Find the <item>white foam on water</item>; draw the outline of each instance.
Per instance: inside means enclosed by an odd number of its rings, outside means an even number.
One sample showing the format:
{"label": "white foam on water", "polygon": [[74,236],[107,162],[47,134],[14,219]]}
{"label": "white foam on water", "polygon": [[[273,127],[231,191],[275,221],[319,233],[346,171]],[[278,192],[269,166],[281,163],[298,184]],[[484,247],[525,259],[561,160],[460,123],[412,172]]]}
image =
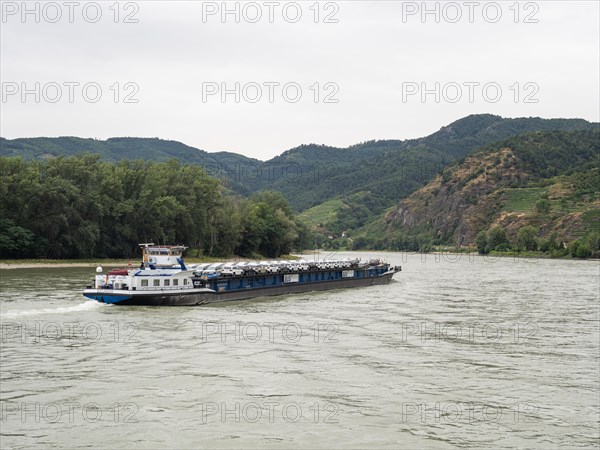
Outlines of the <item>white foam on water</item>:
{"label": "white foam on water", "polygon": [[2,319],[12,319],[22,317],[55,314],[59,314],[63,315],[75,312],[88,311],[98,309],[109,305],[102,304],[102,303],[90,300],[73,306],[41,309],[21,310],[2,312]]}

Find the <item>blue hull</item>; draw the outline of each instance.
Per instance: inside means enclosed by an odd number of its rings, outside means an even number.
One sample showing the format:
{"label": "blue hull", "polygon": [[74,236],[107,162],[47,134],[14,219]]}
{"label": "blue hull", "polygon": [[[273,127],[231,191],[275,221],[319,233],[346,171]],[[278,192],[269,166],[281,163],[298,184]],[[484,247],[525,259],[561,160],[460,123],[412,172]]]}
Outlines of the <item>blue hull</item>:
{"label": "blue hull", "polygon": [[95,300],[99,302],[104,303],[110,304],[123,302],[132,299],[132,295],[119,295],[107,292],[106,294],[102,293],[103,294],[96,294],[88,293],[84,292],[84,296],[92,300]]}

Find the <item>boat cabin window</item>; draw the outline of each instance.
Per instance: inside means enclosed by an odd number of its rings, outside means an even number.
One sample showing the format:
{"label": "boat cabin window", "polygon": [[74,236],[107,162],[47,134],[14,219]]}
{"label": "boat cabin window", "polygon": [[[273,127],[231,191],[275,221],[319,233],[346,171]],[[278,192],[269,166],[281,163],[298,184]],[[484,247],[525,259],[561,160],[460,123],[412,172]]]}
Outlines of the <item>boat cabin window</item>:
{"label": "boat cabin window", "polygon": [[164,281],[164,286],[170,286],[170,280],[166,279]]}
{"label": "boat cabin window", "polygon": [[173,286],[178,286],[179,279],[178,281],[178,279],[174,279],[173,282]]}
{"label": "boat cabin window", "polygon": [[148,281],[147,279],[143,279],[142,281],[141,279],[141,286],[143,287],[147,287],[148,285]]}
{"label": "boat cabin window", "polygon": [[188,280],[186,279],[184,279],[183,282],[184,285],[187,285],[188,284]]}
{"label": "boat cabin window", "polygon": [[153,286],[158,287],[156,286],[160,286],[160,279],[154,279],[153,282]]}
{"label": "boat cabin window", "polygon": [[177,256],[181,256],[183,252],[183,248],[147,248],[145,250],[148,255],[160,255],[167,256],[172,255]]}
{"label": "boat cabin window", "polygon": [[169,250],[165,248],[157,248],[153,249],[148,249],[148,254],[153,255],[167,255],[169,254]]}

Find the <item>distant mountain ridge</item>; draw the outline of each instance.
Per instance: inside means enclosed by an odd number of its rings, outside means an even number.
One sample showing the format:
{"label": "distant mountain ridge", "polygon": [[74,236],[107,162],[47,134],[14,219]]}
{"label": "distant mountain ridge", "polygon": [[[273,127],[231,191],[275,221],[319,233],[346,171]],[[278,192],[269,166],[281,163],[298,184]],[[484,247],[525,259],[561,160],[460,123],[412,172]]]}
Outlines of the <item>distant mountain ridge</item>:
{"label": "distant mountain ridge", "polygon": [[184,144],[176,141],[153,138],[118,137],[102,140],[74,137],[65,137],[49,138],[45,137],[29,138],[19,138],[11,140],[0,137],[0,150],[3,156],[21,156],[27,159],[35,159],[75,155],[87,152],[100,154],[107,161],[118,161],[123,159],[165,161],[172,158],[179,158],[182,163],[195,164],[215,164],[226,158],[232,158],[245,162],[260,162],[257,160],[233,153],[226,152],[210,153]]}
{"label": "distant mountain ridge", "polygon": [[28,159],[44,159],[62,156],[71,156],[86,153],[100,154],[103,160],[115,162],[126,159],[164,162],[174,158],[185,164],[202,165],[210,175],[219,178],[225,177],[229,179],[230,187],[242,194],[247,194],[245,188],[233,179],[224,175],[224,168],[231,167],[261,164],[261,161],[234,153],[226,152],[211,153],[174,141],[155,138],[141,138],[123,137],[101,140],[73,137],[64,137],[52,138],[41,137],[37,138],[21,138],[10,140],[0,137],[0,156],[18,156]]}
{"label": "distant mountain ridge", "polygon": [[[546,131],[559,130],[567,131],[592,129],[600,126],[581,119],[548,119],[532,118],[504,119],[498,116],[486,114],[468,116],[453,123],[426,137],[402,141],[391,140],[367,142],[350,147],[350,151],[369,154],[371,158],[363,158],[358,166],[356,159],[346,163],[339,160],[335,161],[336,169],[330,171],[331,177],[311,187],[310,180],[300,186],[282,182],[273,183],[274,189],[282,192],[299,211],[339,195],[345,196],[356,193],[368,191],[383,198],[385,207],[390,206],[390,202],[407,195],[428,181],[440,170],[449,163],[466,156],[475,149],[512,136],[537,131]],[[291,162],[300,158],[296,155],[303,153],[303,148],[297,148],[269,161]],[[307,195],[307,188],[313,195]]]}
{"label": "distant mountain ridge", "polygon": [[136,159],[160,161],[176,158],[182,163],[203,165],[211,175],[221,178],[235,191],[243,195],[263,190],[273,190],[282,192],[298,212],[335,198],[345,199],[351,207],[355,204],[368,216],[379,214],[429,181],[446,165],[467,155],[475,149],[515,135],[537,131],[562,130],[566,131],[594,129],[600,125],[580,119],[554,119],[526,118],[506,119],[492,114],[479,114],[464,117],[423,138],[404,140],[384,140],[364,142],[346,148],[342,148],[311,144],[293,148],[265,162],[228,152],[210,153],[173,141],[149,138],[111,138],[106,140],[84,139],[75,137],[0,139],[0,155],[5,156],[21,156],[27,159],[36,159],[73,155],[87,152],[100,154],[106,160]]}

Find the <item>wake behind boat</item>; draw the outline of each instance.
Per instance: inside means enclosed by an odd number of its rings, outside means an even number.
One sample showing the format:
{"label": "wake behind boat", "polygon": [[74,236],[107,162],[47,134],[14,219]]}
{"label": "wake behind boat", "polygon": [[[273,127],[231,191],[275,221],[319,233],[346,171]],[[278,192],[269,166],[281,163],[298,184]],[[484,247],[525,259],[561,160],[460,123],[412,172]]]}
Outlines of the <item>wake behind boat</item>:
{"label": "wake behind boat", "polygon": [[102,268],[98,266],[94,284],[86,287],[83,296],[103,303],[125,305],[189,306],[278,295],[383,284],[392,280],[393,275],[401,270],[378,259],[363,262],[359,259],[329,259],[318,261],[313,260],[209,263],[186,265],[182,259],[186,246],[158,246],[151,244],[141,244],[144,259],[138,268],[116,269],[104,274]]}

